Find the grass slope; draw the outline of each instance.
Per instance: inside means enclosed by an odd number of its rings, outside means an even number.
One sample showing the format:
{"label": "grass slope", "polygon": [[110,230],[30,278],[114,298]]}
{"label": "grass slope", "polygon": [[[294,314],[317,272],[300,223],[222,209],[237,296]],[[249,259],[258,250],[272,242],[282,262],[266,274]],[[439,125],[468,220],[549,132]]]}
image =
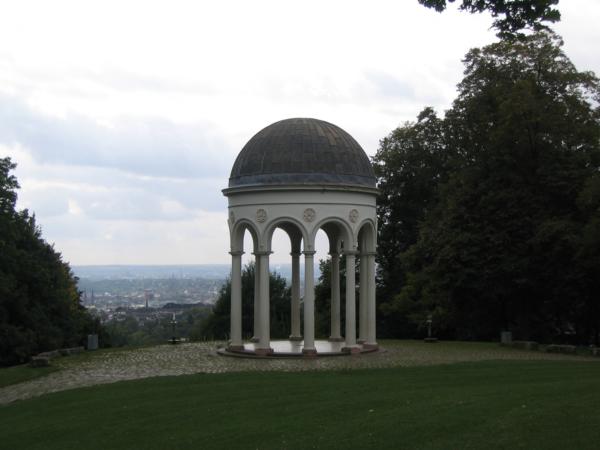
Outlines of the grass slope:
{"label": "grass slope", "polygon": [[19,383],[47,375],[59,369],[53,366],[45,367],[33,368],[27,365],[20,365],[6,368],[0,368],[0,388]]}
{"label": "grass slope", "polygon": [[533,449],[598,448],[600,438],[600,362],[481,362],[425,367],[333,372],[275,373],[237,373],[156,378],[61,392],[0,407],[0,447],[10,449],[310,449],[404,449],[481,449],[522,448]]}

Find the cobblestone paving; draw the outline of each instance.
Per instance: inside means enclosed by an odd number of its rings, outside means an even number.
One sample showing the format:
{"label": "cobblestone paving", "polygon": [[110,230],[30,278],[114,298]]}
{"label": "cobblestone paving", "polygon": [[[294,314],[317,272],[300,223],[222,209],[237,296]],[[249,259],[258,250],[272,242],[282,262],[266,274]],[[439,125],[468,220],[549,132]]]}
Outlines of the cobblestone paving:
{"label": "cobblestone paving", "polygon": [[218,342],[202,343],[186,343],[175,346],[167,345],[137,349],[112,351],[101,351],[56,359],[51,362],[61,369],[49,375],[0,389],[0,404],[59,391],[81,387],[156,376],[171,376],[198,373],[212,373],[254,371],[282,371],[335,370],[433,365],[460,362],[488,360],[576,360],[600,362],[599,358],[593,358],[509,349],[487,344],[475,343],[448,343],[427,344],[417,341],[383,341],[382,351],[354,356],[286,359],[250,359],[221,356],[216,353],[217,348],[225,343]]}

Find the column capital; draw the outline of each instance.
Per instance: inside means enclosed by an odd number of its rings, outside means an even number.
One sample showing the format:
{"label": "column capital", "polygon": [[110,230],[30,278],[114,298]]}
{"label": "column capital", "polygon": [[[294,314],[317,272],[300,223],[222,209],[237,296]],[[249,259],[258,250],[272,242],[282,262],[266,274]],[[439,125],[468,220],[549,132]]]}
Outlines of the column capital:
{"label": "column capital", "polygon": [[329,254],[329,255],[333,257],[334,256],[339,256],[340,254],[340,252],[336,251],[331,251],[327,253]]}
{"label": "column capital", "polygon": [[377,252],[362,252],[361,251],[360,256],[377,256]]}
{"label": "column capital", "polygon": [[315,251],[303,251],[302,254],[304,254],[306,256],[315,256],[313,255],[317,252]]}
{"label": "column capital", "polygon": [[291,252],[290,254],[293,258],[294,256],[298,257],[303,253],[301,252]]}
{"label": "column capital", "polygon": [[341,253],[345,256],[355,256],[359,255],[359,252],[355,250],[345,250]]}
{"label": "column capital", "polygon": [[268,256],[274,252],[268,251],[254,251],[256,252],[251,253],[256,256]]}
{"label": "column capital", "polygon": [[246,252],[242,251],[231,251],[228,253],[232,256],[241,256]]}

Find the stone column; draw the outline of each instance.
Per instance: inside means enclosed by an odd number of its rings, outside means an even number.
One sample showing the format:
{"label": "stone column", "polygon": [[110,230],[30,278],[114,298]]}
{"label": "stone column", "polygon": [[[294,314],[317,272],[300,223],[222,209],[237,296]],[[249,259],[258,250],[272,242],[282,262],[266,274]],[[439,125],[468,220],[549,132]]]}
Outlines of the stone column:
{"label": "stone column", "polygon": [[340,265],[339,252],[330,252],[331,258],[331,332],[329,340],[336,342],[344,340],[341,336],[340,291],[340,284],[339,263]]}
{"label": "stone column", "polygon": [[368,277],[367,275],[368,289],[367,328],[367,339],[364,345],[365,348],[379,348],[376,339],[376,284],[375,261],[376,252],[367,253],[367,269]]}
{"label": "stone column", "polygon": [[367,257],[366,252],[362,252],[360,255],[359,272],[359,339],[357,343],[362,344],[367,341],[367,328],[368,288]]}
{"label": "stone column", "polygon": [[355,284],[355,259],[356,251],[345,251],[344,253],[346,260],[346,323],[345,344],[344,351],[355,353],[360,351],[356,341],[356,329]]}
{"label": "stone column", "polygon": [[302,339],[300,327],[300,256],[301,252],[291,252],[292,260],[292,272],[291,295],[291,334],[288,339],[295,341],[301,341]]}
{"label": "stone column", "polygon": [[255,349],[256,354],[263,355],[272,353],[272,349],[270,347],[270,288],[269,265],[269,258],[270,252],[255,252],[259,259],[260,272],[259,309],[259,342],[256,344]]}
{"label": "stone column", "polygon": [[304,251],[305,259],[305,281],[304,304],[304,344],[302,352],[308,355],[312,355],[316,354],[314,338],[314,257],[315,251]]}
{"label": "stone column", "polygon": [[260,333],[259,329],[260,317],[260,259],[258,255],[254,253],[255,257],[254,278],[254,290],[253,313],[253,336],[251,339],[252,342],[258,342]]}
{"label": "stone column", "polygon": [[232,258],[231,281],[231,298],[230,329],[230,335],[229,350],[236,351],[243,350],[242,333],[242,300],[241,277],[241,257],[244,252],[242,251],[230,251]]}

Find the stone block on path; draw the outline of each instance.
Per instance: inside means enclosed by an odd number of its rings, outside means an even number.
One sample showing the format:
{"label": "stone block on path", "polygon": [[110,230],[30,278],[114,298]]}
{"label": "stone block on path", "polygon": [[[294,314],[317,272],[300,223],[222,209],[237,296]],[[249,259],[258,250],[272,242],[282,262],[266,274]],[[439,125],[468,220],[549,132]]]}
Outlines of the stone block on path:
{"label": "stone block on path", "polygon": [[29,364],[32,367],[36,367],[34,368],[41,367],[48,367],[50,364],[50,358],[43,356],[33,356]]}

